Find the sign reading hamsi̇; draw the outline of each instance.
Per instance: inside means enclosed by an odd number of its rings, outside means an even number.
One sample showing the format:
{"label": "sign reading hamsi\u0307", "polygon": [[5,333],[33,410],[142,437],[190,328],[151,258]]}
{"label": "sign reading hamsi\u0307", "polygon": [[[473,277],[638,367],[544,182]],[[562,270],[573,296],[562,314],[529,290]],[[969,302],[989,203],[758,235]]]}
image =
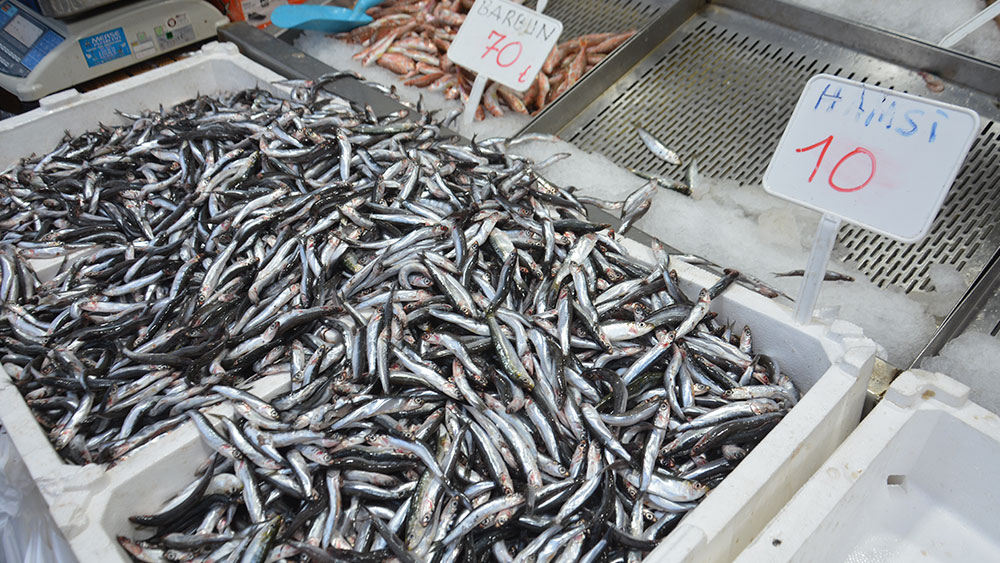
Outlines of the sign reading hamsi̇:
{"label": "sign reading hamsi\u0307", "polygon": [[795,308],[795,320],[803,325],[810,320],[826,267],[842,220],[906,242],[913,242],[926,235],[979,129],[979,116],[972,110],[820,73],[810,79],[805,86],[762,180],[766,191],[822,213]]}
{"label": "sign reading hamsi\u0307", "polygon": [[823,74],[812,77],[806,85],[763,178],[764,187],[770,193],[903,241],[912,242],[926,234],[979,128],[979,117],[973,110]]}

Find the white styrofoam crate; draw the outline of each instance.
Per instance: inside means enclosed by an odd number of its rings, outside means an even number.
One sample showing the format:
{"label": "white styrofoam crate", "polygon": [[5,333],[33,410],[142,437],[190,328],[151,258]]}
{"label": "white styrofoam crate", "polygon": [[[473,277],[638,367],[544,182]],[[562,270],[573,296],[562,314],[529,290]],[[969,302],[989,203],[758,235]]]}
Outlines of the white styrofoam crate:
{"label": "white styrofoam crate", "polygon": [[[800,402],[705,501],[689,514],[649,557],[647,561],[727,560],[732,558],[765,524],[858,423],[873,360],[876,345],[862,336],[859,329],[847,323],[796,325],[789,309],[746,289],[734,286],[714,301],[712,308],[723,319],[753,327],[756,349],[773,357],[792,377],[803,396]],[[135,532],[127,519],[129,515],[155,512],[168,498],[193,480],[193,469],[211,453],[191,424],[187,424],[133,453],[130,458],[108,470],[100,466],[75,466],[63,464],[14,387],[0,376],[0,404],[12,406],[1,416],[51,509],[54,517],[80,561],[127,561],[125,553],[116,546],[115,535]],[[683,287],[692,294],[716,281],[714,275],[694,267],[676,264]],[[284,390],[284,383],[272,380],[255,385],[255,391],[266,397]]]}
{"label": "white styrofoam crate", "polygon": [[1000,463],[1000,417],[968,400],[969,387],[944,375],[914,369],[899,375],[878,405],[736,560],[743,563],[789,561],[867,561],[890,562],[929,561],[1000,561],[1000,488],[996,484],[997,467]]}
{"label": "white styrofoam crate", "polygon": [[[839,322],[795,325],[791,310],[747,289],[733,286],[712,303],[720,318],[753,327],[756,350],[774,357],[804,395],[801,401],[756,449],[651,553],[649,561],[730,560],[773,516],[858,423],[877,346],[852,324]],[[80,561],[126,562],[127,556],[114,539],[117,534],[135,535],[127,516],[154,512],[193,479],[194,468],[210,454],[190,422],[138,449],[114,467],[66,465],[55,451],[7,375],[0,373],[0,421],[9,431],[59,526]],[[238,55],[232,46],[212,44],[193,57],[87,94],[63,93],[44,100],[38,110],[0,122],[0,168],[31,152],[49,151],[62,137],[62,130],[79,133],[103,123],[121,123],[114,109],[127,112],[176,103],[196,95],[256,86],[266,88],[281,77]],[[693,294],[716,281],[714,275],[694,267],[676,264],[684,288]],[[276,395],[285,383],[273,380],[259,382],[255,389],[266,397]],[[629,246],[637,255],[650,253],[636,243]]]}
{"label": "white styrofoam crate", "polygon": [[[123,461],[111,468],[101,465],[77,466],[63,462],[5,371],[0,369],[0,419],[48,505],[54,521],[81,562],[129,562],[128,554],[118,546],[115,535],[135,532],[127,518],[132,515],[152,511],[193,477],[193,470],[211,453],[190,421],[128,454]],[[202,94],[208,95],[256,87],[278,92],[272,83],[285,78],[240,55],[237,48],[230,44],[210,43],[188,58],[84,94],[70,90],[42,99],[38,109],[0,122],[0,167],[5,167],[30,154],[47,152],[58,144],[66,130],[75,135],[100,126],[125,123],[115,110],[130,113],[163,105],[167,107]],[[287,382],[274,377],[256,382],[251,391],[270,398],[287,389]],[[52,276],[64,259],[35,262],[34,266],[43,280]]]}
{"label": "white styrofoam crate", "polygon": [[[863,336],[861,328],[843,321],[824,322],[817,320],[806,326],[796,324],[791,309],[748,289],[734,285],[713,301],[711,309],[725,322],[734,322],[736,327],[750,326],[753,331],[754,350],[775,358],[782,371],[788,373],[803,397],[787,415],[704,501],[687,515],[647,558],[648,563],[731,561],[758,533],[858,424],[873,366],[877,345]],[[711,286],[718,278],[707,271],[676,261],[671,264],[677,271],[686,292],[695,295],[698,288]],[[649,253],[636,243],[628,246],[638,256]]]}

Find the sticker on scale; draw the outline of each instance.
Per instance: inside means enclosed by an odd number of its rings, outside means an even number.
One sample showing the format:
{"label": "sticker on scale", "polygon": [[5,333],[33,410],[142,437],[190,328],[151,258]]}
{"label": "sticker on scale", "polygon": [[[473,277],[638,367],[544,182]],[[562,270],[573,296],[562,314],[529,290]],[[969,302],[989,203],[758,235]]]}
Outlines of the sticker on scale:
{"label": "sticker on scale", "polygon": [[449,49],[448,56],[452,62],[472,70],[518,92],[523,92],[529,87],[560,36],[563,27],[560,21],[507,0],[477,0],[470,10]]}
{"label": "sticker on scale", "polygon": [[154,33],[160,51],[168,51],[195,41],[195,36],[193,24],[191,24],[186,13],[183,12],[169,17],[160,25],[157,25],[154,29]]}
{"label": "sticker on scale", "polygon": [[131,43],[132,50],[135,58],[139,60],[151,57],[157,53],[157,48],[151,33],[145,30],[141,30],[136,33],[136,40]]}
{"label": "sticker on scale", "polygon": [[114,29],[80,39],[79,44],[89,68],[123,57],[131,55],[130,47],[122,27]]}

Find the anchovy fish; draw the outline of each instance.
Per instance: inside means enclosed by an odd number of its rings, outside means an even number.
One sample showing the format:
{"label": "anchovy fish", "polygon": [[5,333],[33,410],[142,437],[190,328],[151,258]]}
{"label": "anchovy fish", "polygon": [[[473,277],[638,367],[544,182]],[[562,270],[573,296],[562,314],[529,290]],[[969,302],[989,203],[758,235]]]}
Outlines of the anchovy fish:
{"label": "anchovy fish", "polygon": [[[711,307],[739,275],[731,271],[693,297],[682,292],[664,250],[654,266],[631,256],[608,226],[587,221],[580,201],[568,190],[547,182],[530,160],[504,153],[503,143],[456,140],[430,115],[408,110],[383,116],[324,92],[332,77],[286,82],[287,98],[259,89],[191,100],[175,107],[123,117],[127,123],[67,137],[49,154],[24,160],[1,172],[0,212],[5,229],[0,237],[0,337],[4,366],[61,455],[70,463],[116,464],[179,425],[194,425],[212,455],[172,501],[131,522],[154,530],[118,540],[135,560],[282,560],[302,556],[320,561],[451,560],[488,553],[513,561],[638,558],[674,527],[796,403],[800,395],[774,358],[757,351],[749,327],[734,335]],[[628,225],[648,210],[657,189],[650,183],[621,206]],[[51,278],[39,279],[34,259],[67,257]],[[254,391],[258,378],[280,383],[278,392]]]}

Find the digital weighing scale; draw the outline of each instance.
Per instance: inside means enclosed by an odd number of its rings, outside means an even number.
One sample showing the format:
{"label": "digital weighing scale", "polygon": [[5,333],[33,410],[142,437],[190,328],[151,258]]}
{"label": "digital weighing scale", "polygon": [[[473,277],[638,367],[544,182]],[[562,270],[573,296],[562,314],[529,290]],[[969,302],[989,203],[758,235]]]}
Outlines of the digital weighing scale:
{"label": "digital weighing scale", "polygon": [[111,8],[88,12],[75,19],[62,20],[42,15],[34,2],[31,8],[26,1],[0,0],[0,87],[25,102],[37,100],[47,95],[175,49],[215,36],[217,27],[228,22],[227,18],[205,0],[142,0],[118,4]]}

